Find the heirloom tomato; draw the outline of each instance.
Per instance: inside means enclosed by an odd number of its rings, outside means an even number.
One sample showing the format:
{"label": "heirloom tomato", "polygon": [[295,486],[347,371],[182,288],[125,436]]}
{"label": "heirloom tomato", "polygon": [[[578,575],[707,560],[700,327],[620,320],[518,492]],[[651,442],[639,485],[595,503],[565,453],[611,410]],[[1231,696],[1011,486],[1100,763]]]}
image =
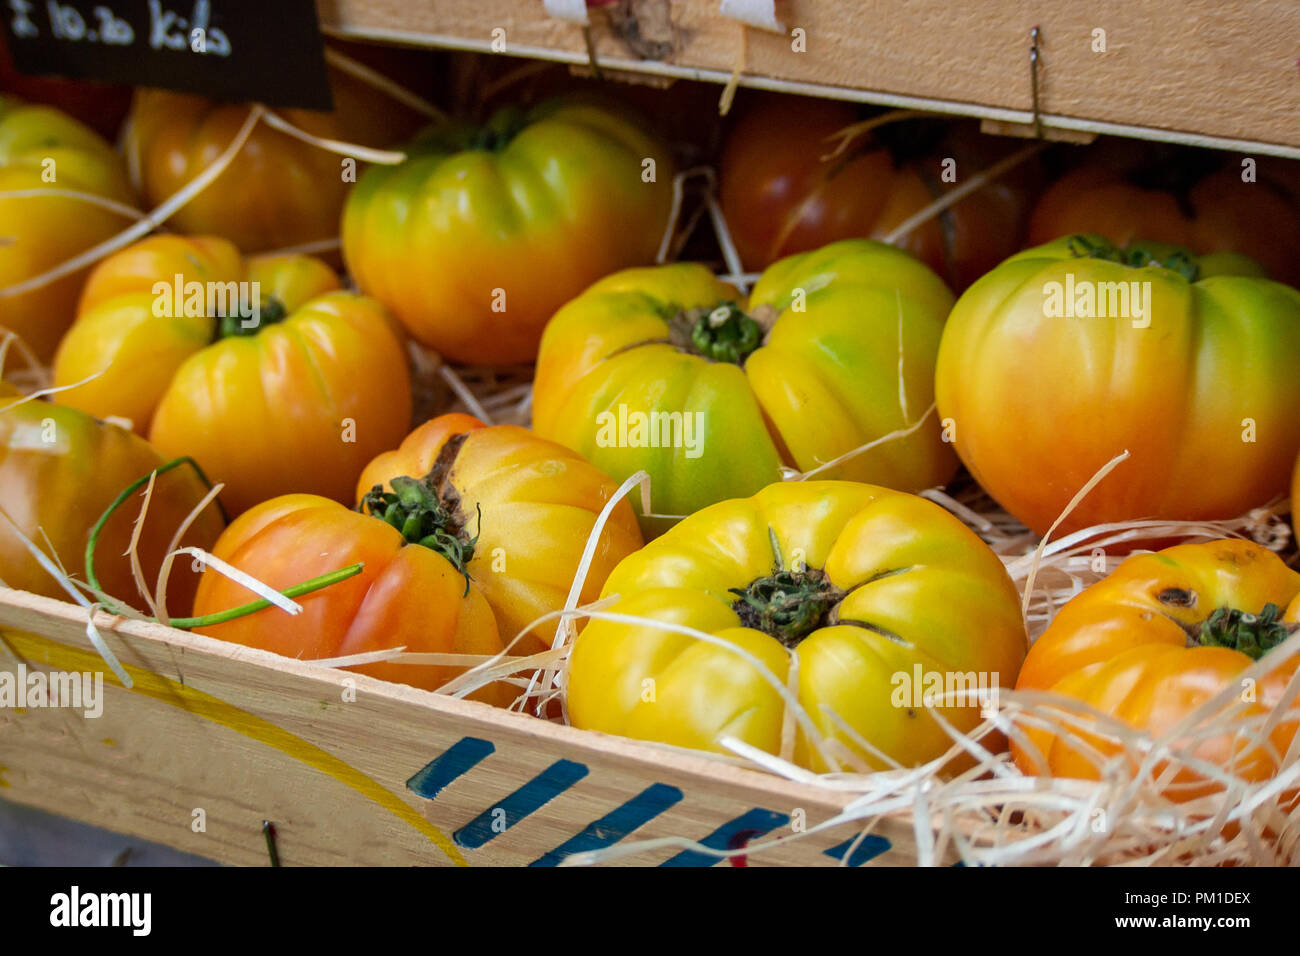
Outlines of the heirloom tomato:
{"label": "heirloom tomato", "polygon": [[[1017,592],[999,558],[954,516],[923,498],[861,483],[811,481],[772,484],[751,498],[721,502],[695,514],[615,567],[602,595],[619,597],[606,611],[645,620],[591,620],[575,641],[567,671],[567,709],[574,726],[686,747],[727,753],[721,739],[730,736],[770,753],[780,753],[787,707],[775,684],[788,687],[802,707],[791,757],[803,767],[829,770],[809,727],[841,753],[852,753],[866,768],[883,769],[887,759],[909,766],[937,758],[953,744],[929,708],[965,733],[979,724],[981,707],[994,704],[998,688],[1013,686],[1027,642]],[[658,626],[660,622],[712,634],[711,642]]]}
{"label": "heirloom tomato", "polygon": [[534,426],[538,433],[573,448],[619,482],[642,468],[651,476],[652,507],[655,514],[683,516],[717,501],[747,495],[782,477],[784,467],[810,471],[892,432],[921,424],[920,428],[842,462],[819,476],[870,481],[909,491],[945,483],[957,463],[934,418],[921,422],[932,402],[934,357],[952,296],[938,276],[904,252],[869,240],[849,240],[780,261],[763,274],[748,299],[695,263],[623,271],[598,282],[555,314],[543,338],[534,391]]}
{"label": "heirloom tomato", "polygon": [[[720,201],[734,242],[746,269],[759,270],[786,255],[806,251],[846,238],[882,238],[954,186],[944,178],[946,160],[962,182],[1015,149],[964,124],[949,125],[939,141],[918,150],[917,143],[939,137],[915,135],[915,122],[879,128],[875,136],[895,141],[891,148],[871,142],[833,158],[834,134],[858,121],[858,111],[845,103],[769,94],[744,111],[727,138],[720,171]],[[1032,163],[1006,173],[908,233],[897,245],[925,262],[955,288],[962,289],[1021,247],[1037,171]]]}
{"label": "heirloom tomato", "polygon": [[[562,609],[596,518],[618,486],[578,454],[514,425],[487,426],[469,415],[451,414],[432,419],[412,432],[396,450],[379,455],[363,472],[356,490],[359,504],[372,500],[375,493],[391,492],[394,479],[413,480],[425,484],[449,517],[451,532],[473,551],[464,564],[472,582],[490,605],[503,641],[508,642],[541,616]],[[578,603],[595,601],[611,568],[643,543],[634,512],[625,499],[615,505],[594,551]],[[548,648],[558,620],[529,633],[513,646],[516,653],[531,653]]]}
{"label": "heirloom tomato", "polygon": [[13,331],[45,362],[52,357],[61,335],[73,321],[78,291],[86,273],[85,269],[14,296],[3,290],[37,276],[110,238],[131,223],[121,213],[81,199],[47,195],[4,195],[35,190],[54,190],[89,194],[128,206],[135,204],[121,161],[109,144],[81,123],[50,107],[32,106],[0,95],[0,332]]}
{"label": "heirloom tomato", "polygon": [[[458,540],[439,535],[436,499],[426,499],[417,484],[388,519],[356,512],[333,500],[309,494],[284,495],[259,504],[236,519],[217,542],[212,554],[278,590],[360,563],[360,573],[296,598],[303,612],[292,616],[274,607],[196,629],[207,636],[300,659],[323,659],[402,647],[408,652],[495,655],[503,648],[491,609],[479,590],[466,576]],[[195,601],[196,617],[214,614],[254,601],[257,595],[210,568],[203,573]],[[427,689],[438,688],[465,668],[376,661],[353,669],[372,676]],[[501,705],[509,703],[505,688],[493,683],[474,696]],[[404,531],[393,526],[401,509]]]}
{"label": "heirloom tomato", "polygon": [[1091,490],[1061,526],[1061,534],[1100,523],[1143,519],[1228,519],[1284,493],[1300,446],[1300,375],[1300,291],[1257,276],[1258,267],[1239,256],[1220,254],[1197,258],[1168,246],[1138,243],[1120,250],[1100,237],[1076,236],[1022,252],[1000,266],[965,292],[949,316],[938,358],[935,384],[939,411],[952,430],[957,451],[978,482],[1012,514],[1042,535],[1103,464],[1125,451],[1131,456]]}
{"label": "heirloom tomato", "polygon": [[[84,559],[91,529],[125,488],[164,464],[162,456],[143,439],[124,428],[99,421],[83,412],[37,400],[25,400],[12,386],[0,382],[0,507],[9,520],[0,523],[0,582],[7,586],[65,600],[70,597],[28,551],[17,531],[46,552],[75,579],[85,582]],[[152,590],[173,535],[208,490],[198,475],[185,464],[157,476],[137,549],[145,582]],[[102,589],[117,600],[141,607],[127,552],[141,501],[136,495],[111,515],[98,536],[95,552],[95,570]],[[169,614],[188,615],[198,578],[187,559],[174,564],[166,591]],[[210,549],[224,525],[219,509],[212,503],[199,514],[180,544]]]}
{"label": "heirloom tomato", "polygon": [[501,364],[534,360],[543,326],[557,308],[596,279],[623,267],[653,262],[665,229],[671,206],[672,163],[669,152],[634,120],[606,106],[573,98],[549,101],[527,112],[503,108],[482,130],[457,127],[434,129],[411,145],[407,162],[395,167],[372,167],[363,175],[349,198],[342,225],[345,260],[361,289],[389,307],[417,339],[457,363]]}
{"label": "heirloom tomato", "polygon": [[[1269,550],[1243,539],[1181,545],[1129,557],[1111,574],[1067,602],[1032,647],[1020,672],[1017,688],[1050,691],[1072,697],[1109,716],[1158,737],[1168,734],[1201,706],[1227,688],[1242,686],[1241,674],[1294,632],[1300,605],[1300,576]],[[1293,700],[1267,735],[1273,749],[1249,742],[1246,731],[1174,742],[1188,749],[1190,758],[1226,767],[1245,781],[1271,778],[1300,726],[1300,704]],[[1047,729],[1025,727],[1027,742],[1013,742],[1012,751],[1023,772],[1098,780],[1098,765],[1067,739]],[[1278,706],[1300,663],[1294,656],[1257,680],[1253,696],[1232,719],[1255,722]],[[1196,770],[1183,766],[1170,781],[1169,796],[1188,800],[1220,788]],[[1103,761],[1119,753],[1119,746],[1110,739],[1082,731],[1080,735]]]}
{"label": "heirloom tomato", "polygon": [[375,301],[339,290],[338,278],[323,262],[302,255],[241,259],[235,247],[222,238],[162,236],[146,239],[100,262],[86,283],[77,320],[59,348],[53,369],[56,386],[85,383],[57,393],[56,400],[98,415],[126,417],[166,455],[193,455],[214,480],[227,483],[221,498],[235,514],[273,495],[301,491],[349,501],[358,474],[370,457],[398,441],[410,425],[411,401],[407,360],[391,319]]}
{"label": "heirloom tomato", "polygon": [[1293,162],[1267,157],[1251,160],[1249,179],[1240,164],[1220,162],[1216,153],[1167,153],[1159,148],[1109,143],[1092,160],[1066,174],[1046,191],[1032,213],[1028,241],[1035,245],[1078,232],[1104,235],[1121,245],[1136,240],[1154,240],[1183,246],[1197,253],[1236,252],[1258,260],[1272,279],[1300,286],[1300,202]]}
{"label": "heirloom tomato", "polygon": [[[259,122],[233,161],[212,183],[178,210],[168,222],[186,234],[211,234],[227,238],[247,253],[266,252],[337,237],[340,213],[353,180],[344,176],[343,157]],[[196,177],[227,149],[248,117],[251,107],[158,89],[138,89],[127,124],[124,144],[147,202],[156,207]],[[387,148],[407,138],[418,125],[417,116],[385,94],[341,71],[330,70],[335,109],[331,112],[291,109],[278,110],[286,121],[315,136],[375,148]]]}

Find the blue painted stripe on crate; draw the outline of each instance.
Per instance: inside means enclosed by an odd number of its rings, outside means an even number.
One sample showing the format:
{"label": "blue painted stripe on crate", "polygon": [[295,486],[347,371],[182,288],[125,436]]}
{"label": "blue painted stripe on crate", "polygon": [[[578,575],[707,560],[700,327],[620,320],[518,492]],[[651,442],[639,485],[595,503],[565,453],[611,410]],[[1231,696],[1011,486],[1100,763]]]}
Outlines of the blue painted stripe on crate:
{"label": "blue painted stripe on crate", "polygon": [[[892,845],[888,839],[875,835],[868,835],[860,841],[848,860],[846,866],[856,867],[888,851]],[[841,861],[854,845],[856,836],[832,848],[825,850],[824,854]]]}
{"label": "blue painted stripe on crate", "polygon": [[569,788],[588,774],[587,766],[562,758],[494,806],[489,808],[452,836],[457,845],[470,849],[478,849]]}
{"label": "blue painted stripe on crate", "polygon": [[437,797],[443,789],[471,769],[494,751],[494,745],[489,741],[467,735],[431,761],[409,779],[406,783],[407,788],[419,796],[431,800]]}
{"label": "blue painted stripe on crate", "polygon": [[[724,824],[708,836],[698,842],[707,848],[720,850],[737,849],[742,838],[745,842],[766,834],[772,830],[789,822],[788,815],[760,808],[754,808]],[[727,859],[699,851],[685,850],[659,865],[665,867],[711,867]]]}
{"label": "blue painted stripe on crate", "polygon": [[683,799],[683,793],[676,787],[656,783],[603,817],[591,823],[579,833],[532,863],[531,867],[555,867],[566,857],[576,853],[601,849],[613,845],[641,826],[653,819]]}

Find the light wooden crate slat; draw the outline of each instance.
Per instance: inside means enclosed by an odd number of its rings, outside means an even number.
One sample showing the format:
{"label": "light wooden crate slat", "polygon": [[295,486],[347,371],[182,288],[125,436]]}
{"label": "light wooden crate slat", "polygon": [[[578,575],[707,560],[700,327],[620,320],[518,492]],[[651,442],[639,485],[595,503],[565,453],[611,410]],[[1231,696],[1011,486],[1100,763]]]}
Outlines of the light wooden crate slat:
{"label": "light wooden crate slat", "polygon": [[[226,863],[267,865],[262,820],[275,823],[282,864],[549,865],[573,850],[656,837],[684,837],[719,846],[792,832],[796,818],[811,827],[839,812],[849,797],[687,754],[584,731],[225,643],[157,625],[99,615],[98,626],[135,683],[129,691],[113,678],[85,634],[85,611],[60,602],[0,588],[0,672],[28,669],[105,673],[102,715],[93,718],[67,708],[0,708],[0,796]],[[833,864],[857,828],[841,826],[748,858],[749,865]],[[909,823],[890,818],[851,862],[912,863],[916,849]],[[628,864],[712,865],[715,860],[666,847],[621,859]]]}
{"label": "light wooden crate slat", "polygon": [[[1030,123],[1033,106],[1028,54],[1030,28],[1041,26],[1040,111],[1047,129],[1113,133],[1300,157],[1300,66],[1295,38],[1300,35],[1300,5],[1291,0],[1183,0],[1179,3],[1053,0],[1030,4],[1001,0],[973,3],[927,0],[778,0],[776,11],[787,28],[806,31],[806,52],[794,52],[791,37],[750,28],[742,42],[740,22],[720,16],[718,0],[635,0],[634,8],[666,10],[674,26],[672,54],[662,61],[638,59],[599,11],[591,16],[598,59],[613,68],[723,81],[743,62],[745,84],[972,115],[1003,123]],[[319,0],[320,21],[328,32],[395,42],[492,51],[495,29],[509,54],[582,62],[589,58],[581,27],[547,16],[539,0]],[[1094,52],[1095,30],[1105,30],[1105,52]]]}

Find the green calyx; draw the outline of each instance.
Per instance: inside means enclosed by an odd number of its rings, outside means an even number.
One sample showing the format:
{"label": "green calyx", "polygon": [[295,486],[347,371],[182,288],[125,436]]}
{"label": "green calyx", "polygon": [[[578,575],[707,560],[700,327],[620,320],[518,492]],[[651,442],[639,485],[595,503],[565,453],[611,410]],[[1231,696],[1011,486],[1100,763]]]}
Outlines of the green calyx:
{"label": "green calyx", "polygon": [[813,631],[825,625],[829,615],[846,593],[835,586],[823,570],[814,568],[784,569],[774,530],[769,532],[776,562],[770,575],[755,579],[747,587],[729,589],[729,593],[737,595],[737,600],[731,605],[745,627],[757,629],[775,638],[788,648],[794,648]]}
{"label": "green calyx", "polygon": [[1068,239],[1067,244],[1070,253],[1077,258],[1090,258],[1108,261],[1134,268],[1158,267],[1168,269],[1177,273],[1190,283],[1199,280],[1200,268],[1195,256],[1187,250],[1176,247],[1169,247],[1161,254],[1157,254],[1157,250],[1140,243],[1121,248],[1107,240],[1075,234]]}
{"label": "green calyx", "polygon": [[761,345],[765,334],[764,327],[733,302],[723,302],[714,307],[687,310],[674,317],[670,325],[672,340],[678,346],[712,361],[741,365],[747,357]]}
{"label": "green calyx", "polygon": [[506,107],[496,112],[485,125],[470,135],[466,144],[467,148],[492,152],[498,152],[505,148],[523,129],[527,124],[527,113],[516,107]]}
{"label": "green calyx", "polygon": [[1225,607],[1217,609],[1202,623],[1199,635],[1193,640],[1201,646],[1222,647],[1240,651],[1256,661],[1287,639],[1293,630],[1280,620],[1282,611],[1279,605],[1269,602],[1257,615]]}
{"label": "green calyx", "polygon": [[[388,523],[400,532],[406,543],[427,547],[443,556],[465,577],[465,595],[469,592],[471,578],[468,569],[479,536],[469,537],[457,509],[444,503],[431,480],[399,476],[390,481],[392,490],[387,492],[378,484],[363,497],[360,510]],[[481,529],[481,507],[478,511],[478,521]]]}
{"label": "green calyx", "polygon": [[246,317],[238,313],[217,316],[216,339],[223,339],[233,337],[247,337],[255,335],[268,326],[284,321],[288,316],[288,310],[280,300],[269,296],[265,303],[260,305],[255,317]]}

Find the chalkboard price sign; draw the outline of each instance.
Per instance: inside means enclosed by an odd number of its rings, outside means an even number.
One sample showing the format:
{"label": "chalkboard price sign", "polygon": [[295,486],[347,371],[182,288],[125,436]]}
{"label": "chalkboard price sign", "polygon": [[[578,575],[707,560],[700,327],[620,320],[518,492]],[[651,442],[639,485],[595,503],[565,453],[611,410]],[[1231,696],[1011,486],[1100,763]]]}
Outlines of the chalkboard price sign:
{"label": "chalkboard price sign", "polygon": [[5,26],[11,56],[19,73],[54,75],[184,91],[224,100],[262,102],[272,106],[331,109],[332,101],[314,0],[12,0],[0,0],[0,20]]}

